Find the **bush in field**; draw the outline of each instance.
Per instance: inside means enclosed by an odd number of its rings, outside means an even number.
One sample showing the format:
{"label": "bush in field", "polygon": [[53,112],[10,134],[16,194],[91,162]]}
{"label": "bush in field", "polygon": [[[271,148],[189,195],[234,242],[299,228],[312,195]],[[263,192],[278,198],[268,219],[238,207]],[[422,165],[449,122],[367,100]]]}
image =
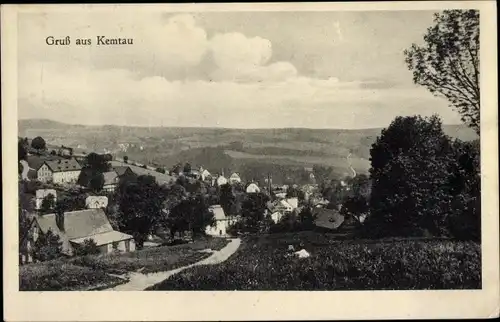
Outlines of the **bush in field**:
{"label": "bush in field", "polygon": [[76,255],[78,256],[95,255],[100,253],[99,249],[97,245],[93,239],[85,239],[83,245],[82,245],[76,248]]}
{"label": "bush in field", "polygon": [[62,243],[60,240],[59,236],[55,234],[49,229],[46,234],[41,234],[38,238],[34,244],[33,249],[33,259],[36,261],[46,261],[55,259],[62,256]]}
{"label": "bush in field", "polygon": [[444,188],[448,180],[448,169],[451,147],[450,140],[443,132],[440,119],[436,116],[425,118],[418,116],[411,117],[397,117],[388,128],[384,129],[370,150],[371,158],[371,168],[372,190],[370,204],[371,215],[368,220],[368,231],[376,236],[420,236],[426,234],[441,235],[446,233],[445,215],[447,211],[448,193]]}

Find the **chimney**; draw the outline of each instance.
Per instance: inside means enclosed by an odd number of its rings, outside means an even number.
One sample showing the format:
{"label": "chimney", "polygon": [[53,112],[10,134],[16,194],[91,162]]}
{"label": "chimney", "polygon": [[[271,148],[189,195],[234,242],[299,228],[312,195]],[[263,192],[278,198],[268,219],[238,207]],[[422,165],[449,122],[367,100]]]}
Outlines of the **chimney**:
{"label": "chimney", "polygon": [[56,213],[55,215],[56,220],[56,224],[59,229],[59,230],[64,232],[65,230],[64,222],[65,218],[64,212],[60,213]]}

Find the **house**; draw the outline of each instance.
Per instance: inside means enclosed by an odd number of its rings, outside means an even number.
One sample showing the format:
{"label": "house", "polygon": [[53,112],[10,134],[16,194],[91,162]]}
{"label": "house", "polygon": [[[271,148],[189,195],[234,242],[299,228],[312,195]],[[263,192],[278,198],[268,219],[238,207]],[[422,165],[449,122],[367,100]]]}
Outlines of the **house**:
{"label": "house", "polygon": [[292,197],[294,198],[289,198],[285,199],[286,203],[292,207],[292,211],[293,210],[298,208],[298,198],[296,197]]}
{"label": "house", "polygon": [[332,209],[320,208],[313,208],[312,210],[313,216],[316,216],[315,225],[317,227],[324,230],[336,230],[340,228],[344,222],[345,217],[336,210]]}
{"label": "house", "polygon": [[246,191],[248,193],[258,193],[260,192],[260,188],[258,187],[256,183],[251,183],[247,186]]}
{"label": "house", "polygon": [[37,189],[35,193],[35,209],[37,210],[41,209],[42,203],[44,199],[45,198],[50,195],[53,195],[54,199],[54,205],[57,200],[57,193],[55,189]]}
{"label": "house", "polygon": [[221,186],[228,183],[228,180],[222,175],[218,177],[216,181],[217,185],[220,186]]}
{"label": "house", "polygon": [[201,179],[204,180],[202,181],[209,180],[213,177],[212,176],[208,170],[204,169],[201,173]]}
{"label": "house", "polygon": [[[118,161],[113,160],[110,163],[115,173],[119,167],[128,167],[132,171],[133,175],[138,176],[146,175],[154,177],[156,181],[159,185],[170,184],[176,179],[168,174],[161,173],[154,170],[146,169],[139,166],[128,164]],[[117,172],[120,178],[124,175],[119,172]],[[121,170],[126,172],[127,174],[129,170]]]}
{"label": "house", "polygon": [[122,252],[135,251],[135,243],[132,236],[113,229],[106,215],[102,209],[87,209],[77,211],[67,212],[61,215],[57,214],[49,214],[41,216],[35,216],[26,235],[22,238],[21,259],[22,263],[32,262],[32,247],[40,235],[46,234],[49,230],[53,233],[59,236],[62,243],[62,250],[63,254],[70,256],[74,255],[77,248],[84,244],[85,240],[91,239],[95,242],[101,253]]}
{"label": "house", "polygon": [[60,184],[67,183],[76,183],[79,177],[82,168],[80,164],[73,158],[69,159],[48,159],[44,161],[38,168],[34,168],[37,170],[37,179],[42,182],[51,182]]}
{"label": "house", "polygon": [[114,192],[116,187],[117,186],[119,182],[119,178],[118,174],[114,171],[108,171],[110,172],[105,172],[103,173],[104,181],[103,190],[107,192]]}
{"label": "house", "polygon": [[215,220],[215,226],[207,226],[205,232],[207,235],[216,236],[226,236],[226,232],[229,224],[228,220],[223,209],[220,205],[214,205],[209,207],[209,211],[210,211],[214,214]]}
{"label": "house", "polygon": [[74,148],[66,147],[62,145],[58,150],[58,155],[64,157],[68,157],[73,155],[73,149]]}
{"label": "house", "polygon": [[134,173],[130,168],[129,166],[116,166],[112,168],[114,172],[119,176],[117,177],[133,176],[134,174]]}
{"label": "house", "polygon": [[234,173],[230,176],[229,181],[232,184],[237,183],[241,183],[241,179],[239,175],[236,173]]}
{"label": "house", "polygon": [[87,208],[90,209],[98,209],[107,207],[108,203],[108,198],[105,196],[88,196],[86,199],[85,203]]}

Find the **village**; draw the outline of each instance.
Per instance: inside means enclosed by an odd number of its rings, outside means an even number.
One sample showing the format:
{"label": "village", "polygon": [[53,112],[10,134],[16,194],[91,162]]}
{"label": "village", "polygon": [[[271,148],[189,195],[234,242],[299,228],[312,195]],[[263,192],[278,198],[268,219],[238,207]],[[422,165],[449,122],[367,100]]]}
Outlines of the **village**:
{"label": "village", "polygon": [[[20,206],[20,220],[26,220],[26,224],[20,232],[20,264],[40,261],[42,257],[33,254],[38,238],[48,234],[56,234],[60,240],[62,256],[70,257],[81,253],[91,240],[95,250],[92,252],[101,254],[133,252],[138,248],[154,247],[193,241],[193,232],[216,238],[232,238],[249,231],[243,222],[256,215],[258,229],[252,232],[266,232],[311,229],[338,233],[340,237],[347,234],[357,225],[363,224],[364,216],[361,212],[349,214],[339,202],[335,203],[325,198],[324,188],[317,184],[313,173],[309,174],[312,183],[287,185],[272,183],[272,173],[264,173],[261,178],[244,181],[236,171],[227,176],[223,169],[213,173],[202,166],[193,167],[187,162],[181,168],[180,163],[168,171],[132,161],[126,157],[118,158],[108,154],[76,154],[71,147],[48,148],[49,144],[40,137],[32,139],[19,138],[21,150],[25,149],[25,155],[20,157],[19,182],[31,188],[23,192],[29,203],[33,203],[34,207]],[[138,246],[135,228],[123,229],[111,219],[113,210],[109,202],[115,199],[121,182],[144,176],[154,179],[155,184],[168,190],[158,209],[166,222],[170,222],[174,212],[180,210],[175,208],[191,195],[208,195],[206,206],[213,219],[206,219],[196,232],[191,228],[191,221],[183,228],[177,224],[151,225]],[[356,183],[353,177],[337,181],[336,194],[348,193]],[[88,164],[98,156],[105,166],[96,176],[89,178],[89,171],[95,174]],[[172,187],[180,187],[185,190],[183,197],[171,202],[166,202],[175,191]],[[243,209],[247,200],[259,200],[252,211]],[[70,202],[58,207],[58,201],[72,198],[80,202]],[[203,209],[193,216],[203,217]],[[183,218],[188,215],[176,214]],[[200,221],[194,217],[193,222]]]}

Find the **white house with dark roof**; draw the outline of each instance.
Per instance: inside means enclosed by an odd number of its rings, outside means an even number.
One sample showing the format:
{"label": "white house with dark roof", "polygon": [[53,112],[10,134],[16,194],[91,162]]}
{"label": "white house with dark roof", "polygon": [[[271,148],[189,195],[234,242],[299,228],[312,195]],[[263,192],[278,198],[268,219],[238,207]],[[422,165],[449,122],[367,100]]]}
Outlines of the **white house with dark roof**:
{"label": "white house with dark roof", "polygon": [[115,171],[109,171],[103,173],[104,181],[103,190],[109,192],[114,192],[119,182],[119,176],[117,172]]}
{"label": "white house with dark roof", "polygon": [[221,175],[217,178],[216,182],[218,186],[221,186],[228,183],[228,180],[222,175]]}
{"label": "white house with dark roof", "polygon": [[252,183],[249,184],[246,188],[246,193],[259,193],[260,191],[260,189],[257,184],[252,182]]}
{"label": "white house with dark roof", "polygon": [[215,226],[207,226],[205,232],[207,235],[223,237],[226,236],[227,232],[226,231],[228,227],[229,223],[229,219],[225,214],[224,210],[223,209],[220,205],[214,205],[209,207],[209,211],[210,211],[214,214],[215,220]]}
{"label": "white house with dark roof", "polygon": [[32,262],[32,247],[40,235],[46,234],[49,230],[54,234],[58,235],[62,244],[62,252],[66,255],[70,256],[74,255],[76,249],[88,239],[94,240],[101,253],[122,252],[135,251],[135,244],[133,236],[114,230],[111,225],[106,215],[102,209],[86,209],[71,212],[67,212],[62,215],[54,214],[50,214],[39,216],[35,216],[26,235],[23,238],[21,244],[21,263]]}
{"label": "white house with dark roof", "polygon": [[78,162],[73,158],[69,159],[54,159],[44,160],[36,170],[37,172],[37,179],[42,182],[50,182],[62,184],[63,183],[76,183],[79,177],[82,168]]}

